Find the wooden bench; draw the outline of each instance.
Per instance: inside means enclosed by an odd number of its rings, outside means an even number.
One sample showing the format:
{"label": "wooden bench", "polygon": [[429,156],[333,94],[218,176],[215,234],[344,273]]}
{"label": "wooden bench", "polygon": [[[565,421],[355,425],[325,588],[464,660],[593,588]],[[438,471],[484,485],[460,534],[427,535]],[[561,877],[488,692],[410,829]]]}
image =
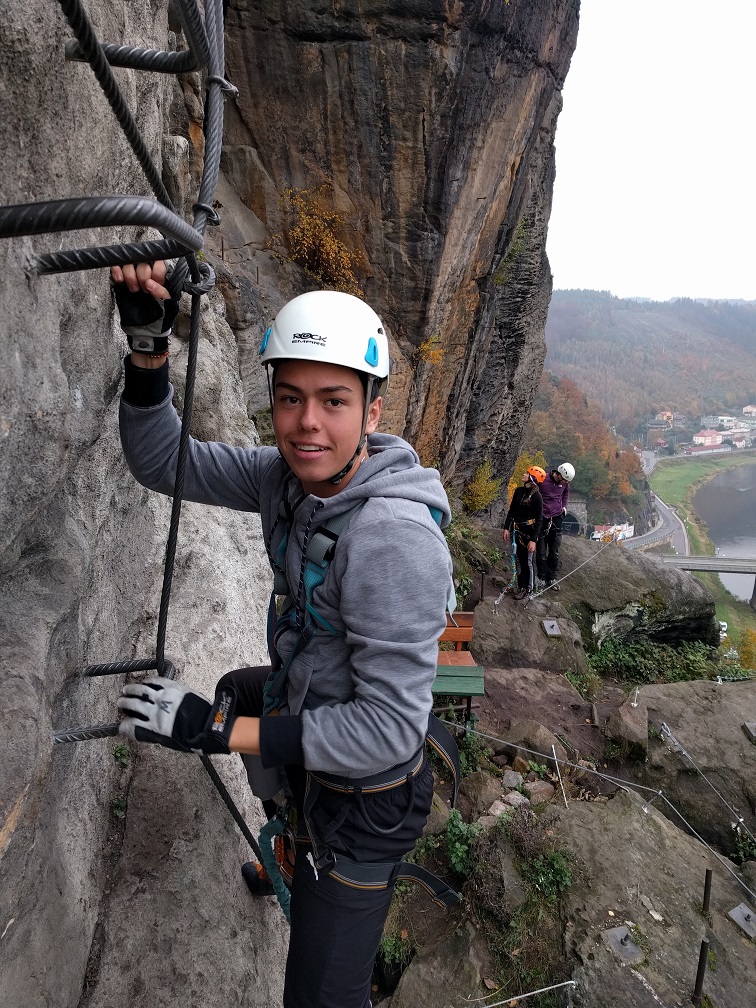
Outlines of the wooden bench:
{"label": "wooden bench", "polygon": [[436,678],[432,687],[433,697],[459,697],[466,700],[466,721],[470,722],[471,716],[472,697],[484,695],[484,668],[476,663],[468,648],[473,636],[473,613],[461,612],[453,614],[456,626],[447,618],[447,628],[439,639],[440,643],[449,642],[454,644],[454,650],[445,650],[440,648],[438,653]]}

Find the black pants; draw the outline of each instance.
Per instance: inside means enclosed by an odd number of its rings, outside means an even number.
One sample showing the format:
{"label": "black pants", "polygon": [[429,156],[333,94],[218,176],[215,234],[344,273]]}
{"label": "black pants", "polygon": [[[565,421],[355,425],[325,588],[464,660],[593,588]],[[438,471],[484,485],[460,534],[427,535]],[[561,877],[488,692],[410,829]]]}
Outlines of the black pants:
{"label": "black pants", "polygon": [[518,587],[532,593],[535,586],[535,566],[534,564],[535,554],[527,549],[531,539],[526,538],[518,531],[514,533],[518,576]]}
{"label": "black pants", "polygon": [[559,514],[553,518],[544,520],[547,527],[545,532],[538,538],[536,551],[538,575],[542,580],[549,581],[556,580],[559,564],[559,554],[562,536],[562,526],[563,516]]}
{"label": "black pants", "polygon": [[[284,1008],[369,1008],[372,969],[393,892],[393,885],[384,890],[364,891],[349,887],[322,871],[317,874],[307,856],[310,847],[298,845],[291,897],[291,928],[283,1002]],[[382,829],[400,822],[412,794],[413,808],[402,828],[387,837],[372,832],[350,797],[322,788],[312,815],[316,826],[326,829],[329,822],[342,813],[345,801],[351,806],[330,845],[338,853],[359,862],[400,861],[421,834],[432,801],[433,785],[431,769],[426,761],[414,780],[414,793],[406,785],[364,798],[368,814]],[[237,714],[241,716],[261,716],[263,705],[263,686],[270,668],[260,667],[230,671],[220,682],[232,684],[237,692]],[[301,822],[305,775],[301,767],[285,768]]]}

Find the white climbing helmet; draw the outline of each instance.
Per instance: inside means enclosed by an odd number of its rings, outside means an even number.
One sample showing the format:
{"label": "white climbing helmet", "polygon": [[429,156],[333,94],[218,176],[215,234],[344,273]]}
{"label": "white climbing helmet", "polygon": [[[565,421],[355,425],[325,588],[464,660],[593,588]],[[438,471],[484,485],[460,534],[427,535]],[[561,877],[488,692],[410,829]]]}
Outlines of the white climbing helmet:
{"label": "white climbing helmet", "polygon": [[344,366],[374,378],[384,387],[389,374],[388,342],[381,319],[364,301],[352,295],[335,291],[323,290],[305,293],[289,301],[278,313],[272,325],[264,335],[260,349],[261,363],[266,366],[282,360],[298,360],[317,361]]}
{"label": "white climbing helmet", "polygon": [[571,482],[574,478],[575,474],[575,470],[572,464],[565,462],[558,466],[556,471],[568,482]]}

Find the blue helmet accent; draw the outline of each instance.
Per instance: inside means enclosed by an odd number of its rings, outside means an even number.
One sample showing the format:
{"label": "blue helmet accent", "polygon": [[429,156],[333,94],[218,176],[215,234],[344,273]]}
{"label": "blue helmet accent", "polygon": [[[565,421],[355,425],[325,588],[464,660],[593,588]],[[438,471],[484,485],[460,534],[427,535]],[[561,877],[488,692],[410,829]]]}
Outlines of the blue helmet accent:
{"label": "blue helmet accent", "polygon": [[273,328],[269,326],[263,337],[261,345],[259,350],[259,354],[262,355],[265,351]]}
{"label": "blue helmet accent", "polygon": [[372,367],[377,367],[379,357],[377,341],[374,337],[370,337],[368,341],[368,348],[364,358],[367,364]]}

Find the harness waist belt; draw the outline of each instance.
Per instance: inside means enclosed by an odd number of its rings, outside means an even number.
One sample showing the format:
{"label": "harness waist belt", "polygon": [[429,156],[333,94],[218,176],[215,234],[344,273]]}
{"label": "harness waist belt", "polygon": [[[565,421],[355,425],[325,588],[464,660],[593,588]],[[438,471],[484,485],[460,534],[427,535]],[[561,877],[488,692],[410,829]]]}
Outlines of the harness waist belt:
{"label": "harness waist belt", "polygon": [[415,777],[423,765],[424,752],[421,748],[410,760],[403,764],[395,766],[379,773],[361,778],[351,778],[319,772],[308,771],[309,776],[328,789],[348,793],[359,791],[366,793],[378,792],[391,789],[405,783],[408,777]]}
{"label": "harness waist belt", "polygon": [[410,862],[358,863],[334,854],[335,865],[331,868],[330,875],[344,884],[359,889],[374,890],[385,889],[395,881],[404,880],[417,882],[424,888],[435,902],[442,906],[449,907],[460,901],[459,895],[444,882],[427,870]]}

